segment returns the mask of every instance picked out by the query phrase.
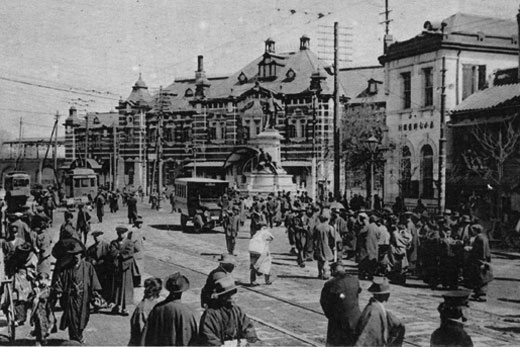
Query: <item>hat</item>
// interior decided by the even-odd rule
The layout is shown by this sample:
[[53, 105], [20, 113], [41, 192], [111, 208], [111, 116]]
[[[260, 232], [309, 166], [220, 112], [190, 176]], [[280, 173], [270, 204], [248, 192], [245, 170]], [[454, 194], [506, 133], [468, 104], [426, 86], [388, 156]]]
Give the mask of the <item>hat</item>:
[[67, 211], [64, 212], [64, 217], [65, 219], [69, 218], [73, 218], [73, 214], [72, 212], [67, 210]]
[[471, 222], [471, 219], [469, 215], [463, 215], [462, 218], [462, 222], [469, 223]]
[[470, 290], [455, 290], [453, 291], [449, 291], [442, 295], [444, 299], [444, 302], [446, 306], [454, 307], [463, 306], [468, 306], [468, 300], [470, 295], [472, 291]]
[[125, 226], [120, 226], [122, 225], [116, 227], [116, 231], [119, 235], [119, 233], [124, 233], [128, 231], [128, 228]]
[[362, 212], [358, 214], [358, 217], [361, 218], [368, 219], [368, 215], [364, 212]]
[[356, 214], [355, 213], [352, 209], [348, 209], [346, 213], [347, 213], [348, 216], [352, 216]]
[[335, 262], [330, 265], [332, 271], [333, 270], [337, 270], [335, 271], [342, 269], [344, 270], [344, 265], [342, 261], [343, 260], [339, 260]]
[[393, 211], [390, 207], [386, 206], [388, 207], [384, 207], [383, 210], [385, 212], [391, 214], [393, 214]]
[[30, 243], [28, 242], [23, 242], [25, 243], [18, 244], [15, 249], [16, 251], [25, 252], [30, 252], [32, 249], [32, 247]]
[[15, 212], [14, 215], [14, 217], [19, 218], [21, 218], [23, 215], [23, 213], [19, 212]]
[[235, 262], [234, 257], [228, 254], [224, 253], [223, 255], [222, 253], [219, 259], [219, 262], [222, 264], [235, 264]]
[[321, 211], [320, 218], [329, 220], [331, 216], [331, 211], [329, 209], [325, 208]]
[[93, 237], [103, 235], [104, 233], [105, 232], [98, 230], [94, 230], [96, 231], [92, 231], [91, 234]]
[[444, 215], [451, 215], [452, 213], [453, 212], [449, 209], [445, 209], [444, 211]]
[[66, 255], [72, 255], [85, 252], [86, 251], [85, 247], [81, 241], [77, 239], [73, 238], [69, 238], [67, 239], [63, 239], [58, 242], [54, 247], [52, 251], [52, 255], [58, 260]]
[[45, 211], [44, 210], [43, 206], [39, 205], [36, 207], [36, 211], [43, 212], [41, 211]]
[[169, 292], [174, 293], [181, 293], [189, 289], [190, 285], [188, 278], [180, 273], [181, 272], [177, 272], [172, 275], [169, 276], [166, 281], [165, 287]]
[[241, 208], [237, 205], [233, 205], [232, 208], [234, 210], [239, 211], [240, 209]]
[[471, 225], [471, 229], [475, 232], [479, 233], [483, 231], [484, 229], [482, 225], [478, 224], [473, 224], [475, 225]]
[[142, 216], [137, 216], [135, 219], [134, 224], [138, 224], [138, 223], [142, 224], [143, 223], [143, 219]]
[[373, 294], [385, 294], [390, 293], [390, 286], [387, 279], [385, 277], [381, 278], [374, 278], [374, 279], [371, 285], [367, 290]]
[[230, 293], [231, 294], [235, 294], [237, 291], [237, 289], [234, 278], [231, 275], [227, 274], [222, 274], [217, 277], [221, 277], [215, 281], [215, 290], [213, 294], [212, 293], [212, 297], [217, 298], [220, 296]]

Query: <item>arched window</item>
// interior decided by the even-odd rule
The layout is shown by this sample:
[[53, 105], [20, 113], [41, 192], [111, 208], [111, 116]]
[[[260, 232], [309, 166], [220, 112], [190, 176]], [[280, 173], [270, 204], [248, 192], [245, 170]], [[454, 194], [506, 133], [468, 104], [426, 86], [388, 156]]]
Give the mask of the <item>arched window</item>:
[[182, 142], [190, 141], [191, 139], [192, 129], [190, 127], [187, 127], [183, 128], [183, 135]]
[[422, 196], [425, 198], [433, 198], [434, 193], [433, 178], [433, 148], [429, 145], [424, 145], [421, 149], [421, 186]]
[[411, 164], [411, 152], [409, 146], [403, 146], [402, 149], [400, 167], [400, 181], [402, 192], [403, 197], [412, 197], [411, 181], [412, 177]]
[[288, 127], [288, 136], [289, 138], [293, 138], [297, 137], [297, 132], [296, 125], [294, 124], [290, 124]]

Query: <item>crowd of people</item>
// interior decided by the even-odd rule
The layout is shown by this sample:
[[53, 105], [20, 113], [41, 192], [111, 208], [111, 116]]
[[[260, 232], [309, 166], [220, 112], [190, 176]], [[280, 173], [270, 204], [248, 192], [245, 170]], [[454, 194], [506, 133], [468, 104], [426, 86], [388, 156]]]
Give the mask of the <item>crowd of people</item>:
[[[245, 197], [231, 191], [220, 198], [221, 218], [228, 253], [222, 255], [218, 267], [211, 272], [201, 293], [201, 305], [205, 311], [198, 323], [193, 311], [181, 301], [182, 294], [190, 288], [189, 278], [178, 272], [165, 279], [164, 288], [170, 293], [166, 299], [159, 301], [163, 281], [157, 277], [144, 280], [142, 219], [137, 212], [137, 193], [100, 190], [86, 205], [79, 204], [76, 210], [64, 210], [64, 222], [59, 229], [59, 241], [54, 244], [48, 230], [52, 223], [54, 209], [45, 208], [45, 198], [21, 212], [10, 214], [2, 249], [5, 273], [13, 282], [16, 325], [22, 325], [30, 321], [37, 342], [44, 344], [48, 336], [58, 329], [68, 329], [69, 339], [81, 343], [85, 341], [83, 334], [92, 311], [107, 310], [114, 314], [130, 316], [129, 307], [134, 301], [134, 288], [144, 285], [144, 297], [130, 317], [131, 332], [130, 345], [222, 345], [229, 341], [258, 342], [254, 324], [234, 301], [237, 286], [232, 274], [235, 264], [237, 235], [250, 219], [250, 238], [248, 248], [250, 260], [250, 286], [259, 286], [258, 278], [263, 277], [266, 285], [273, 284], [272, 263], [270, 245], [274, 238], [272, 228], [285, 227], [291, 253], [299, 267], [306, 267], [307, 262], [316, 261], [318, 278], [326, 280], [319, 300], [329, 321], [327, 345], [401, 345], [404, 338], [405, 326], [384, 307], [390, 296], [390, 283], [404, 285], [409, 277], [421, 279], [434, 289], [440, 286], [451, 291], [443, 295], [446, 299], [439, 307], [441, 326], [432, 336], [432, 345], [443, 345], [455, 330], [464, 345], [471, 345], [471, 338], [462, 330], [468, 300], [485, 301], [487, 284], [493, 279], [490, 257], [489, 243], [483, 228], [474, 217], [447, 210], [441, 215], [430, 214], [425, 210], [406, 211], [400, 200], [393, 206], [367, 210], [362, 197], [339, 203], [331, 197], [316, 204], [305, 192], [294, 196], [284, 192], [262, 196]], [[99, 223], [103, 222], [105, 205], [114, 213], [118, 211], [120, 199], [127, 208], [129, 226], [121, 225], [116, 228], [117, 237], [109, 243], [103, 239], [104, 231], [94, 227], [91, 215], [95, 211]], [[374, 296], [362, 312], [359, 307], [360, 280], [372, 281], [369, 291]], [[354, 260], [358, 266], [358, 276], [347, 274], [346, 260]], [[54, 313], [58, 305], [63, 312], [59, 324]], [[89, 234], [94, 240], [86, 247]], [[456, 290], [462, 286], [470, 290]]]

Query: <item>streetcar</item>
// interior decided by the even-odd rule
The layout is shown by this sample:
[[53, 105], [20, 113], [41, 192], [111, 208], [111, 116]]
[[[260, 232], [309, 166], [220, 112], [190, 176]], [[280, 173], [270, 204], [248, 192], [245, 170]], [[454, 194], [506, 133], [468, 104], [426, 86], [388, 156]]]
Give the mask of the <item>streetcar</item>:
[[98, 177], [94, 170], [85, 168], [75, 168], [67, 172], [65, 176], [65, 183], [66, 205], [69, 206], [76, 205], [80, 203], [86, 204], [96, 196], [98, 189]]
[[30, 177], [28, 173], [21, 171], [14, 171], [6, 174], [4, 178], [5, 198], [8, 213], [20, 212], [23, 206], [25, 205], [31, 194], [30, 191], [31, 190], [30, 183]]
[[205, 178], [177, 178], [175, 181], [175, 196], [174, 200], [175, 206], [181, 215], [181, 227], [183, 231], [187, 231], [187, 226], [188, 222], [193, 223], [195, 232], [209, 231], [213, 229], [221, 224], [221, 210], [219, 203], [221, 196], [226, 193], [229, 186], [227, 181]]

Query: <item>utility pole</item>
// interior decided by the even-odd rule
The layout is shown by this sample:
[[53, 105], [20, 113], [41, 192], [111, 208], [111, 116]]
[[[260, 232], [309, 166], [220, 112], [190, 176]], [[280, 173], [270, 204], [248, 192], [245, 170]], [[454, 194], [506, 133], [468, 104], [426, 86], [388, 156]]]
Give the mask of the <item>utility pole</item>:
[[117, 152], [117, 132], [116, 125], [115, 120], [112, 126], [113, 138], [113, 159], [110, 164], [114, 166], [111, 168], [112, 180], [112, 189], [114, 190], [118, 188], [117, 181], [117, 167], [118, 163]]
[[316, 146], [316, 135], [317, 115], [316, 111], [317, 103], [317, 96], [315, 91], [312, 98], [313, 113], [312, 124], [312, 153], [311, 172], [312, 176], [311, 183], [311, 198], [313, 202], [316, 202], [317, 194], [317, 169]]
[[389, 0], [385, 0], [385, 11], [379, 14], [384, 14], [385, 16], [385, 20], [379, 23], [381, 24], [385, 24], [385, 34], [383, 42], [384, 42], [384, 54], [387, 54], [388, 42], [390, 38], [389, 35], [389, 25], [392, 20], [388, 18], [391, 11], [390, 9], [389, 11]]
[[440, 123], [439, 155], [439, 167], [438, 180], [439, 184], [438, 188], [439, 192], [438, 197], [438, 201], [439, 213], [442, 213], [445, 209], [445, 202], [446, 194], [445, 190], [446, 184], [446, 149], [445, 126], [445, 101], [446, 97], [445, 90], [446, 89], [445, 80], [446, 69], [445, 62], [445, 58], [443, 55], [442, 59], [441, 78]]
[[85, 130], [85, 153], [84, 157], [85, 161], [85, 167], [87, 167], [86, 161], [88, 157], [88, 153], [89, 137], [89, 123], [88, 119], [89, 117], [88, 112], [85, 116], [86, 125]]
[[58, 111], [57, 110], [55, 117], [55, 125], [54, 140], [53, 167], [56, 184], [57, 187], [59, 185], [58, 174], [57, 176], [58, 168], [57, 157], [58, 137], [58, 127], [60, 115]]
[[24, 118], [20, 117], [19, 126], [19, 132], [18, 149], [18, 153], [17, 158], [15, 164], [15, 171], [19, 169], [19, 163], [22, 156], [22, 133], [23, 119]]
[[[520, 81], [520, 40], [518, 40], [518, 59], [519, 61], [517, 75], [517, 81]], [[517, 14], [517, 24], [518, 36], [516, 37], [520, 38], [520, 7]]]
[[46, 151], [44, 157], [40, 163], [39, 172], [39, 176], [38, 183], [42, 184], [41, 183], [42, 175], [43, 174], [43, 170], [45, 163], [46, 160], [49, 153], [52, 142], [58, 123], [58, 118], [56, 117], [55, 121], [49, 140]]
[[333, 180], [334, 184], [333, 185], [335, 194], [334, 195], [337, 200], [340, 193], [340, 145], [338, 120], [340, 115], [340, 106], [339, 83], [339, 55], [338, 53], [339, 49], [339, 45], [338, 41], [339, 35], [338, 22], [335, 22], [334, 25], [334, 106], [333, 129], [333, 137], [334, 159], [334, 169], [333, 174], [334, 178]]

